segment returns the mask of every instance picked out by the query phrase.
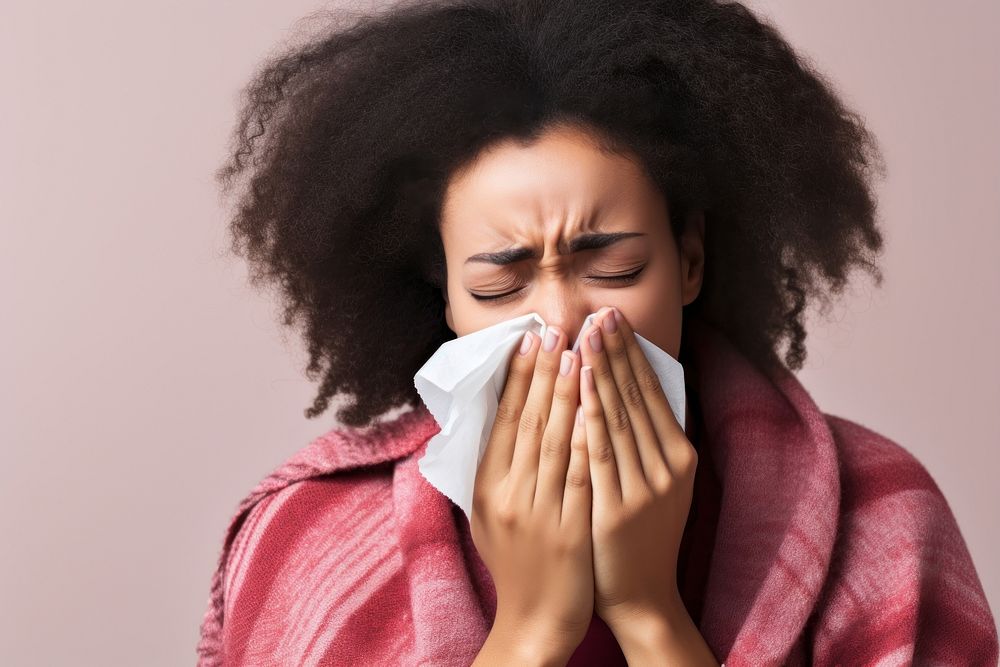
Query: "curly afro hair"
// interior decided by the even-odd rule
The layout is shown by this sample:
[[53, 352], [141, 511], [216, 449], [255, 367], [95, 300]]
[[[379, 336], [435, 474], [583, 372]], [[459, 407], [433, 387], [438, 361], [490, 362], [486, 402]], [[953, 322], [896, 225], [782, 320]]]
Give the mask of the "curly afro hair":
[[[882, 248], [871, 176], [886, 171], [875, 139], [856, 113], [846, 108], [830, 84], [769, 25], [739, 3], [696, 0], [441, 0], [397, 3], [369, 13], [320, 12], [320, 31], [268, 58], [242, 92], [241, 108], [226, 163], [215, 173], [224, 194], [240, 192], [230, 225], [233, 251], [249, 260], [251, 285], [280, 287], [285, 327], [302, 323], [309, 356], [306, 377], [322, 383], [306, 418], [321, 415], [337, 393], [355, 399], [342, 405], [336, 419], [351, 427], [368, 427], [391, 409], [420, 403], [411, 377], [441, 344], [455, 337], [444, 318], [445, 258], [438, 228], [440, 206], [449, 177], [492, 143], [513, 137], [528, 143], [546, 128], [566, 121], [590, 129], [605, 146], [638, 158], [667, 198], [672, 230], [677, 236], [688, 209], [705, 210], [706, 265], [701, 294], [684, 309], [683, 319], [698, 315], [722, 330], [757, 366], [801, 368], [805, 358], [805, 306], [817, 300], [825, 314], [855, 265], [871, 272], [880, 286], [883, 277], [875, 261]], [[789, 346], [782, 361], [778, 349], [786, 338]]]

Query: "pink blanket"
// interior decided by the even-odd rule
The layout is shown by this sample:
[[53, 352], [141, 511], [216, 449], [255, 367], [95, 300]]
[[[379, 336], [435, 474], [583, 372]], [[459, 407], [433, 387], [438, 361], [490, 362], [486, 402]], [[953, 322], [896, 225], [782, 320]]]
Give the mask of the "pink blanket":
[[[967, 547], [945, 498], [923, 466], [900, 445], [851, 421], [822, 413], [791, 372], [771, 379], [758, 371], [716, 329], [696, 320], [685, 322], [691, 357], [683, 360], [695, 420], [688, 433], [700, 453], [693, 503], [678, 562], [678, 581], [687, 608], [718, 659], [730, 667], [749, 665], [997, 665], [997, 629]], [[198, 643], [199, 665], [470, 665], [485, 640], [495, 613], [496, 600], [491, 578], [475, 550], [464, 513], [422, 478], [416, 464], [438, 426], [423, 406], [366, 432], [340, 427], [312, 441], [258, 485], [240, 504], [226, 533]], [[595, 616], [587, 636], [570, 660], [570, 665], [625, 665], [621, 651], [605, 624]]]

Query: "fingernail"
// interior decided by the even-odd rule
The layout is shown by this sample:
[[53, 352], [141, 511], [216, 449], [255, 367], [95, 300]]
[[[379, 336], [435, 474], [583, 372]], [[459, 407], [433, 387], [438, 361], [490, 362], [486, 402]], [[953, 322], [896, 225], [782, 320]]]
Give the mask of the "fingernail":
[[544, 350], [548, 352], [554, 350], [559, 336], [559, 330], [553, 327], [549, 327], [547, 331], [544, 343]]
[[616, 318], [614, 317], [613, 312], [608, 312], [610, 313], [606, 314], [602, 322], [604, 328], [607, 332], [612, 333], [616, 332], [617, 328]]
[[532, 344], [532, 335], [530, 331], [526, 331], [524, 336], [518, 353], [522, 356], [526, 355], [530, 348]]
[[561, 358], [560, 371], [560, 375], [564, 376], [568, 374], [572, 366], [573, 360], [573, 353], [569, 351], [564, 351]]
[[623, 321], [623, 317], [617, 308], [613, 307], [612, 309], [613, 311], [615, 320], [618, 325], [621, 325]]
[[599, 330], [595, 330], [589, 337], [590, 345], [593, 351], [600, 352], [602, 348], [601, 334]]

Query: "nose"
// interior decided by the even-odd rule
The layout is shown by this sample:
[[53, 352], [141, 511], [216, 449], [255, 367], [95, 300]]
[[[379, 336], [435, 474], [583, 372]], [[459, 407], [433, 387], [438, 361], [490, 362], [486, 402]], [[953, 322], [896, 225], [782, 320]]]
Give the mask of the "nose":
[[595, 306], [582, 300], [553, 299], [543, 303], [538, 303], [533, 309], [544, 321], [548, 327], [557, 327], [564, 332], [567, 340], [565, 349], [572, 349], [579, 333], [588, 315], [598, 310], [600, 306]]

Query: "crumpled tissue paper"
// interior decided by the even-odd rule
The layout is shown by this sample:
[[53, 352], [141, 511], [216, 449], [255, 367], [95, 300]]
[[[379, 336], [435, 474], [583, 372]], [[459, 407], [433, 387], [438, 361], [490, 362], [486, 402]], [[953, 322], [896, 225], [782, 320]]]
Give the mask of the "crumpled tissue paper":
[[[416, 373], [413, 381], [422, 400], [442, 429], [428, 441], [425, 454], [418, 462], [418, 469], [427, 481], [464, 510], [470, 521], [477, 468], [486, 449], [500, 398], [506, 382], [510, 360], [528, 329], [542, 338], [548, 325], [534, 312], [477, 331], [444, 343]], [[669, 354], [636, 332], [635, 336], [647, 359], [657, 374], [678, 423], [685, 428], [686, 398], [683, 366]], [[580, 337], [592, 323], [597, 312], [588, 315], [571, 350], [576, 351], [581, 343]]]

